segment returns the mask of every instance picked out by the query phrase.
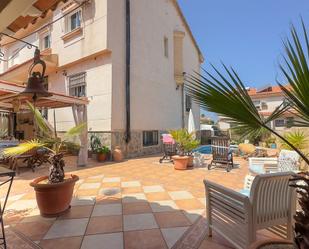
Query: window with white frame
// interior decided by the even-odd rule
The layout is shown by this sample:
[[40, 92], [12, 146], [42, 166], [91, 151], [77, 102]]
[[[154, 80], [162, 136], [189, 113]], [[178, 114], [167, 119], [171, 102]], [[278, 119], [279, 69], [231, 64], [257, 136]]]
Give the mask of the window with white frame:
[[285, 119], [277, 119], [273, 122], [275, 123], [275, 127], [285, 127], [286, 125]]
[[40, 36], [40, 49], [43, 50], [47, 49], [51, 47], [51, 38], [50, 33], [46, 33], [48, 32], [44, 33]]
[[68, 33], [80, 27], [81, 27], [81, 10], [78, 10], [66, 16], [66, 33]]
[[76, 74], [75, 74], [68, 77], [68, 79], [69, 95], [72, 96], [81, 97], [85, 97], [86, 95], [86, 73], [84, 72]]

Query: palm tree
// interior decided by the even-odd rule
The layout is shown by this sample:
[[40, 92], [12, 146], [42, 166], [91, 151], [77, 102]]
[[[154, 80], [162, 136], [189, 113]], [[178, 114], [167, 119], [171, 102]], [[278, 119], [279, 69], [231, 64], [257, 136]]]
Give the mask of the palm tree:
[[29, 109], [32, 111], [37, 126], [41, 134], [38, 139], [31, 140], [20, 144], [18, 146], [5, 149], [3, 155], [8, 157], [13, 156], [20, 155], [39, 148], [43, 148], [49, 151], [51, 154], [50, 161], [51, 159], [51, 167], [49, 173], [49, 183], [58, 183], [64, 181], [65, 176], [63, 166], [64, 168], [65, 164], [61, 150], [64, 145], [72, 144], [72, 140], [78, 136], [85, 129], [86, 125], [85, 123], [81, 124], [70, 129], [65, 133], [63, 138], [56, 137], [53, 131], [46, 121], [42, 115], [32, 104], [28, 102]]
[[[204, 70], [204, 74], [195, 73], [186, 78], [186, 90], [191, 97], [203, 108], [209, 111], [214, 112], [229, 118], [232, 124], [245, 135], [258, 135], [264, 129], [269, 131], [278, 137], [289, 147], [293, 149], [300, 155], [307, 165], [309, 165], [309, 159], [291, 142], [289, 138], [282, 136], [274, 130], [270, 128], [269, 123], [279, 117], [285, 112], [296, 111], [301, 121], [295, 121], [293, 125], [300, 126], [309, 126], [309, 100], [308, 96], [309, 90], [309, 69], [308, 65], [309, 53], [309, 41], [306, 29], [302, 20], [303, 37], [305, 42], [304, 50], [297, 31], [293, 25], [291, 28], [291, 38], [287, 38], [284, 42], [285, 53], [284, 57], [284, 63], [279, 66], [286, 80], [289, 84], [288, 86], [278, 83], [285, 94], [288, 104], [279, 106], [268, 118], [263, 118], [256, 109], [243, 83], [238, 75], [232, 67], [230, 69], [223, 65], [226, 76], [213, 66], [212, 67], [217, 74], [213, 74], [208, 71]], [[309, 248], [309, 236], [308, 232], [309, 226], [309, 178], [308, 173], [300, 176], [295, 176], [293, 180], [295, 182], [302, 180], [307, 184], [301, 188], [296, 184], [293, 185], [298, 189], [298, 193], [302, 196], [299, 201], [303, 211], [298, 211], [295, 217], [296, 222], [295, 227], [295, 241], [298, 248]]]

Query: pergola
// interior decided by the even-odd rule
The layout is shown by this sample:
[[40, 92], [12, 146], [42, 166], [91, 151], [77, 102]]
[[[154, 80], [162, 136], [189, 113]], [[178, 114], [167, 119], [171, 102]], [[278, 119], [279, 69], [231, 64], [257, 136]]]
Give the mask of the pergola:
[[[53, 95], [50, 97], [43, 97], [38, 99], [35, 104], [37, 108], [46, 108], [51, 109], [67, 107], [72, 107], [73, 115], [76, 126], [83, 123], [87, 123], [87, 110], [88, 98], [80, 98], [66, 95], [58, 93], [50, 92]], [[0, 80], [0, 110], [11, 112], [15, 111], [17, 105], [19, 110], [24, 110], [29, 109], [25, 101], [31, 101], [28, 96], [19, 95], [25, 88], [25, 86], [13, 83]], [[83, 133], [80, 135], [81, 145], [77, 164], [80, 166], [84, 166], [87, 164], [88, 152], [88, 139], [87, 126]]]

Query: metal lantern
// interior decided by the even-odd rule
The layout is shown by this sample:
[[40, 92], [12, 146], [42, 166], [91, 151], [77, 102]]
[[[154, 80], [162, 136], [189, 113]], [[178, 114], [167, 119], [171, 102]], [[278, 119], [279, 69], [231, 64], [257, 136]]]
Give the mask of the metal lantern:
[[[40, 53], [39, 49], [36, 49], [35, 51], [33, 63], [29, 69], [29, 76], [27, 85], [24, 91], [19, 94], [24, 95], [26, 95], [31, 96], [34, 101], [38, 98], [43, 97], [48, 97], [53, 95], [50, 93], [45, 89], [43, 84], [44, 80], [45, 72], [46, 68], [46, 64], [40, 57]], [[42, 71], [40, 72], [33, 72], [33, 70], [36, 65], [41, 65], [42, 67]]]

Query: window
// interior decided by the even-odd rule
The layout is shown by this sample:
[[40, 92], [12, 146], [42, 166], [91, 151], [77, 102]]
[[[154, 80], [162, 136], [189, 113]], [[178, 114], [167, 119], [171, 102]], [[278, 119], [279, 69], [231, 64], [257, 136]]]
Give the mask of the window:
[[82, 97], [86, 96], [86, 73], [82, 72], [84, 73], [79, 73], [68, 77], [69, 89], [69, 95], [71, 96]]
[[287, 128], [291, 128], [294, 124], [294, 118], [292, 117], [287, 117], [286, 122], [286, 126]]
[[285, 127], [285, 120], [283, 119], [276, 119], [275, 122], [275, 127]]
[[81, 27], [81, 10], [78, 11], [68, 16], [67, 21], [66, 19], [67, 24], [66, 22], [67, 27], [66, 30], [68, 32], [70, 32], [80, 27]]
[[158, 131], [143, 131], [143, 145], [144, 147], [158, 145]]
[[253, 102], [254, 106], [259, 110], [261, 109], [261, 101], [260, 100], [256, 100], [254, 101]]
[[48, 32], [46, 35], [46, 32], [43, 36], [42, 34], [42, 37], [40, 41], [40, 46], [42, 51], [43, 50], [47, 49], [51, 47], [50, 40], [50, 35]]
[[186, 112], [190, 112], [190, 110], [192, 107], [192, 100], [190, 96], [188, 95], [186, 95], [185, 98], [185, 108]]
[[164, 55], [167, 59], [168, 57], [168, 38], [166, 37], [164, 37]]

